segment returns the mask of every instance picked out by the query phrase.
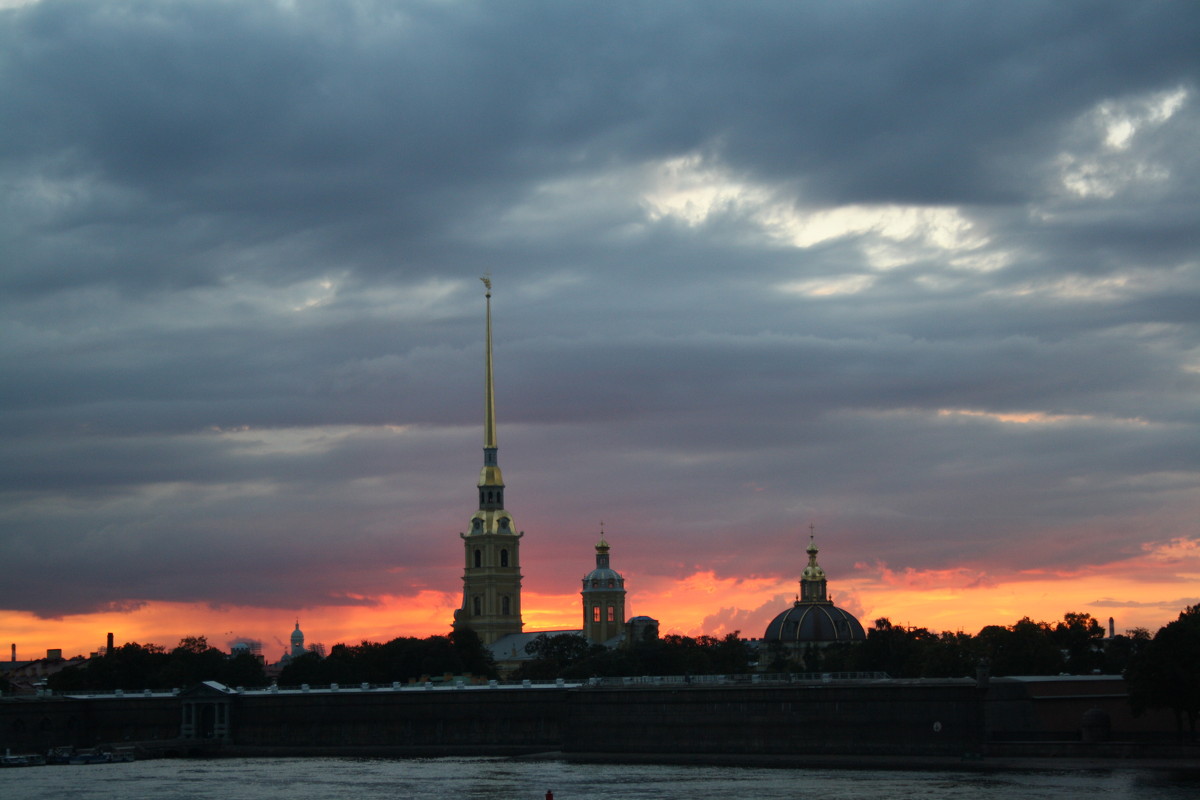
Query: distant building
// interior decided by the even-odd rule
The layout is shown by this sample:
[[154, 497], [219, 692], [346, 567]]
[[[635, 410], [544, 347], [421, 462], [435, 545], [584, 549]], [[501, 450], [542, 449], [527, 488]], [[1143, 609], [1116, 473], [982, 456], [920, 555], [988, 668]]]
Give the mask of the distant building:
[[305, 646], [305, 638], [303, 633], [299, 627], [299, 622], [297, 620], [293, 631], [290, 636], [290, 648], [289, 655], [293, 658], [304, 655], [306, 651]]
[[[485, 285], [485, 380], [484, 459], [478, 483], [478, 508], [470, 520], [469, 531], [460, 534], [464, 547], [463, 595], [461, 607], [454, 612], [453, 629], [474, 631], [491, 651], [501, 669], [511, 669], [530, 659], [524, 647], [540, 635], [572, 634], [612, 646], [626, 638], [624, 579], [609, 566], [609, 546], [602, 537], [596, 548], [596, 568], [584, 578], [583, 605], [584, 624], [581, 630], [525, 632], [521, 612], [520, 541], [524, 534], [518, 531], [504, 503], [504, 482], [498, 462], [493, 370], [490, 278], [482, 278]], [[651, 629], [657, 634], [657, 623], [650, 619], [652, 624], [640, 623], [639, 634]]]
[[12, 691], [17, 694], [32, 693], [43, 687], [48, 677], [68, 667], [83, 663], [84, 659], [80, 656], [70, 659], [63, 659], [61, 648], [48, 649], [45, 658], [28, 661], [15, 661], [0, 662], [0, 676], [8, 680]]
[[621, 641], [625, 634], [625, 598], [624, 577], [610, 567], [610, 548], [601, 531], [601, 537], [596, 546], [596, 567], [583, 578], [582, 598], [583, 624], [582, 634], [591, 643], [604, 644]]
[[521, 583], [519, 547], [523, 532], [517, 532], [510, 513], [504, 509], [504, 481], [498, 464], [492, 357], [491, 315], [490, 310], [491, 284], [489, 279], [483, 278], [486, 288], [485, 384], [484, 461], [478, 484], [478, 509], [472, 517], [468, 532], [460, 534], [464, 545], [463, 599], [461, 607], [454, 612], [453, 630], [472, 629], [486, 645], [492, 645], [502, 638], [522, 632], [521, 601]]
[[762, 643], [768, 646], [778, 646], [789, 652], [801, 655], [806, 646], [823, 646], [837, 642], [856, 642], [865, 640], [866, 634], [859, 620], [847, 611], [838, 607], [828, 598], [826, 573], [817, 563], [818, 550], [812, 532], [807, 550], [808, 562], [802, 571], [799, 593], [793, 605], [776, 616], [766, 628]]
[[488, 646], [501, 672], [510, 672], [534, 658], [524, 648], [540, 636], [550, 637], [568, 635], [580, 637], [590, 644], [600, 644], [610, 648], [625, 647], [659, 638], [659, 622], [649, 616], [640, 616], [625, 620], [626, 606], [626, 593], [623, 575], [610, 567], [610, 547], [601, 531], [601, 537], [595, 546], [595, 568], [583, 577], [581, 594], [582, 628], [524, 632], [509, 634]]

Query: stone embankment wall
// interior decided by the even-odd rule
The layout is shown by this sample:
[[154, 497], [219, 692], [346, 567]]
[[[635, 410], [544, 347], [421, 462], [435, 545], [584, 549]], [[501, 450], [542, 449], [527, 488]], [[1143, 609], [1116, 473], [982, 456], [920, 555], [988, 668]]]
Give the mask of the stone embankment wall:
[[[579, 754], [760, 754], [965, 755], [996, 752], [999, 744], [1052, 742], [1163, 741], [1174, 731], [1169, 713], [1133, 719], [1120, 679], [1091, 681], [998, 679], [983, 688], [974, 681], [844, 681], [797, 683], [660, 684], [570, 687], [487, 686], [422, 690], [412, 687], [227, 693], [215, 698], [229, 707], [230, 735], [221, 745], [245, 753], [283, 754], [356, 749], [377, 753], [442, 752], [530, 752], [556, 750]], [[0, 700], [0, 746], [16, 752], [43, 752], [50, 747], [162, 742], [159, 752], [192, 752], [213, 740], [179, 740], [184, 703], [195, 701], [196, 694], [142, 696], [7, 698]], [[1098, 724], [1085, 730], [1085, 717]]]
[[514, 747], [532, 749], [559, 749], [563, 736], [564, 709], [569, 695], [566, 689], [475, 689], [391, 692], [386, 691], [319, 693], [301, 695], [269, 694], [238, 697], [233, 714], [233, 741], [240, 746], [299, 747], [335, 747], [339, 746], [382, 747]]
[[579, 690], [568, 705], [567, 735], [562, 748], [568, 752], [734, 754], [893, 754], [958, 755], [981, 752], [984, 729], [982, 694], [973, 681], [904, 683], [886, 682], [850, 685], [721, 686]]

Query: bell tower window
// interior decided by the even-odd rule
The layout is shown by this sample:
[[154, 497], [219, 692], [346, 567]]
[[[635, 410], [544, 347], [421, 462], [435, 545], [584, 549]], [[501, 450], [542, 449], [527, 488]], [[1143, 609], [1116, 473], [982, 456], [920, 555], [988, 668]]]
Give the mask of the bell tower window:
[[480, 549], [474, 549], [474, 565], [477, 569], [482, 566], [482, 554]]
[[500, 554], [500, 567], [509, 567], [509, 555], [507, 549], [501, 549]]

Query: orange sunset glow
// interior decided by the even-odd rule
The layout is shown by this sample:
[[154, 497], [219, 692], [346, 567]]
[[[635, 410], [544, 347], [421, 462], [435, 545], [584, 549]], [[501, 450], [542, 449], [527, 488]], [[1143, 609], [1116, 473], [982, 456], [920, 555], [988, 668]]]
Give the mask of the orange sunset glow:
[[[907, 571], [897, 573], [879, 565], [857, 564], [852, 575], [830, 577], [830, 598], [860, 618], [866, 627], [882, 616], [895, 624], [974, 634], [987, 624], [1009, 625], [1023, 617], [1054, 623], [1069, 611], [1090, 613], [1104, 624], [1113, 616], [1117, 634], [1138, 626], [1152, 631], [1172, 620], [1185, 605], [1193, 603], [1200, 580], [1200, 549], [1194, 541], [1178, 540], [1147, 551], [1137, 559], [1054, 576], [1037, 570], [995, 577], [975, 570]], [[47, 648], [62, 648], [65, 656], [86, 655], [103, 646], [107, 632], [113, 631], [117, 642], [156, 643], [170, 648], [184, 636], [203, 635], [223, 649], [238, 638], [261, 641], [268, 662], [279, 659], [296, 618], [271, 609], [150, 602], [136, 609], [46, 619], [10, 612], [0, 615], [0, 626], [17, 646], [19, 659], [40, 657]], [[663, 634], [722, 636], [738, 629], [744, 638], [757, 638], [771, 618], [790, 603], [797, 583], [767, 579], [718, 578], [711, 572], [699, 572], [680, 580], [644, 577], [631, 568], [625, 571], [629, 593], [629, 615], [646, 615], [661, 620]], [[451, 616], [461, 599], [458, 594], [425, 591], [413, 598], [379, 597], [357, 606], [319, 606], [300, 610], [298, 617], [308, 642], [357, 644], [362, 641], [382, 642], [400, 636], [422, 637], [449, 633]], [[525, 630], [578, 629], [581, 615], [578, 593], [551, 594], [523, 592]]]

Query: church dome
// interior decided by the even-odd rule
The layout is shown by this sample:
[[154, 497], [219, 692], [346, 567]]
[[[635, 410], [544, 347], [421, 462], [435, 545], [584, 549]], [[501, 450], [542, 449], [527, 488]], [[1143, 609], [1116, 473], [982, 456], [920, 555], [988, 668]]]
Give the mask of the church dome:
[[624, 583], [621, 574], [610, 567], [609, 558], [610, 546], [602, 536], [596, 546], [596, 568], [583, 577], [583, 590], [596, 589], [623, 588]]
[[294, 630], [291, 634], [291, 643], [294, 645], [298, 644], [303, 646], [304, 639], [304, 635], [299, 627], [299, 623], [297, 622]]
[[591, 587], [594, 581], [598, 581], [601, 587], [608, 586], [608, 581], [613, 581], [616, 586], [623, 586], [623, 578], [619, 573], [610, 568], [597, 568], [588, 573], [584, 578], [585, 587]]
[[826, 574], [817, 562], [818, 549], [811, 533], [810, 543], [807, 548], [808, 562], [801, 574], [800, 593], [792, 607], [777, 615], [767, 627], [763, 637], [764, 641], [793, 644], [847, 642], [865, 640], [866, 635], [862, 625], [852, 614], [836, 606], [828, 599]]
[[866, 634], [860, 622], [852, 614], [830, 603], [806, 603], [797, 600], [792, 607], [776, 616], [767, 627], [763, 639], [769, 642], [796, 643], [823, 643], [857, 641], [865, 640]]

